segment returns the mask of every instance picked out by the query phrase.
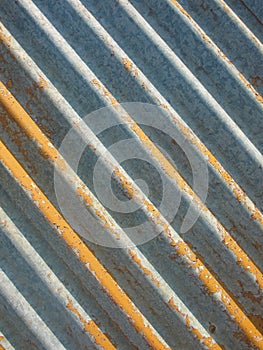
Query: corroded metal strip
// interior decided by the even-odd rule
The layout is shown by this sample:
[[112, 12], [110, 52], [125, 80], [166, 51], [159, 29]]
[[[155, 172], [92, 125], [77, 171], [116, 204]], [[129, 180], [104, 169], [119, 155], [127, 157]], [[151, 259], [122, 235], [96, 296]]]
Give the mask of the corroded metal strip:
[[[177, 124], [181, 131], [193, 145], [199, 149], [203, 153], [204, 157], [208, 158], [208, 162], [235, 197], [247, 211], [251, 213], [251, 217], [256, 221], [263, 225], [263, 218], [262, 214], [238, 184], [234, 180], [228, 172], [227, 172], [213, 155], [184, 122], [161, 96], [158, 92], [133, 63], [129, 58], [125, 57], [122, 60], [127, 69], [133, 76], [135, 80], [137, 79], [139, 84], [143, 84], [149, 93], [156, 101], [158, 103], [167, 108], [171, 113], [172, 120]], [[99, 80], [94, 78], [91, 82], [95, 86], [96, 90], [106, 102], [116, 104], [117, 102], [113, 96], [109, 92], [106, 88]], [[3, 34], [2, 40], [9, 48], [11, 38]], [[111, 46], [115, 43], [113, 40], [109, 41], [109, 35], [105, 39], [105, 43], [109, 42]], [[48, 87], [47, 79], [45, 79], [45, 87]], [[105, 35], [101, 27], [100, 29], [103, 35]], [[145, 134], [139, 129], [142, 136]], [[130, 120], [129, 116], [124, 116]], [[118, 56], [118, 49], [116, 53]], [[132, 125], [135, 124], [131, 121]]]
[[[198, 322], [192, 314], [183, 304], [169, 286], [151, 265], [143, 256], [138, 249], [134, 248], [129, 250], [128, 254], [130, 254], [132, 258], [132, 262], [139, 267], [144, 274], [149, 276], [154, 283], [160, 290], [160, 294], [164, 295], [164, 303], [174, 312], [180, 316], [189, 331], [210, 349], [220, 349], [219, 345], [216, 344], [213, 339]], [[41, 154], [49, 158], [50, 161], [57, 164], [63, 168], [67, 166], [66, 163], [54, 147], [50, 143], [46, 137], [14, 98], [7, 90], [3, 91], [4, 85], [0, 83], [1, 96], [8, 98], [8, 103], [13, 106], [9, 110], [3, 100], [1, 102], [6, 107], [10, 114], [10, 117], [15, 118], [16, 121], [26, 133], [30, 139], [37, 143]], [[97, 204], [96, 206], [100, 211], [99, 215], [96, 210], [95, 214], [99, 220], [104, 221], [106, 220], [107, 227], [112, 227], [112, 233], [114, 229], [119, 230], [116, 223], [115, 224], [112, 218], [111, 221], [107, 221], [108, 216], [104, 213], [104, 208], [103, 208]], [[82, 183], [82, 191], [79, 190], [79, 195], [81, 195], [85, 201], [94, 204], [95, 200], [88, 189], [84, 190], [84, 186]], [[65, 173], [70, 174], [70, 168]], [[77, 184], [77, 177], [75, 176], [74, 180]]]
[[[227, 181], [230, 181], [230, 186], [231, 190], [235, 195], [236, 198], [241, 201], [240, 203], [246, 207], [251, 212], [252, 218], [259, 222], [260, 222], [262, 226], [262, 214], [258, 211], [255, 215], [254, 209], [255, 207], [253, 203], [247, 201], [247, 197], [242, 190], [235, 191], [236, 187], [232, 187], [232, 178], [226, 173], [224, 173], [224, 169], [219, 168], [215, 170], [220, 174], [223, 181], [229, 185]], [[125, 54], [124, 58], [120, 56], [125, 67], [127, 71], [131, 71], [135, 78], [139, 75], [137, 67]], [[98, 80], [93, 80], [93, 83], [99, 88], [100, 88], [103, 94], [108, 96], [109, 92], [105, 88]], [[149, 278], [154, 279], [153, 275], [148, 274], [149, 271], [152, 272], [147, 270], [147, 264], [143, 263], [142, 269], [143, 268], [145, 273]], [[140, 257], [139, 255], [133, 256], [133, 252], [130, 253], [135, 259], [136, 263], [141, 264], [141, 262], [137, 259]], [[44, 88], [49, 87], [49, 83], [40, 85]], [[211, 217], [210, 217], [214, 226], [218, 223]], [[116, 104], [116, 99], [111, 99], [112, 104]], [[255, 216], [259, 215], [260, 219], [259, 221]], [[226, 175], [226, 178], [222, 177], [222, 173]], [[240, 197], [240, 193], [245, 195]], [[237, 250], [240, 247], [236, 246]], [[207, 40], [207, 37], [203, 38]], [[216, 158], [214, 162], [217, 162]], [[172, 300], [170, 304], [173, 304]], [[244, 203], [241, 202], [244, 200]], [[211, 160], [209, 157], [209, 161]]]
[[[250, 265], [247, 265], [247, 266], [250, 266]], [[238, 248], [237, 246], [236, 248]], [[259, 214], [259, 211], [258, 211]], [[241, 258], [242, 259], [242, 258]], [[242, 260], [241, 260], [242, 261]]]
[[[76, 0], [69, 1], [77, 10], [79, 6], [79, 14], [88, 21], [97, 35], [104, 38], [105, 44], [114, 49], [116, 57], [121, 60], [127, 70], [139, 84], [144, 86], [149, 95], [159, 104], [168, 110], [171, 114], [171, 118], [178, 127], [182, 133], [186, 136], [188, 141], [201, 151], [211, 166], [217, 173], [221, 179], [239, 202], [245, 207], [247, 211], [251, 213], [251, 217], [257, 221], [263, 226], [263, 215], [241, 188], [207, 148], [197, 137], [156, 89], [138, 68], [134, 63], [117, 44], [86, 9]], [[86, 70], [87, 79], [90, 75], [90, 84], [107, 104], [111, 104], [117, 106], [118, 104], [115, 98], [93, 73], [88, 68], [84, 63], [57, 32], [52, 27], [49, 29], [50, 23], [46, 29], [50, 34], [54, 35], [54, 40], [59, 37], [72, 53], [72, 62], [76, 62], [83, 67], [82, 73]], [[171, 165], [166, 161], [161, 162], [159, 158], [164, 159], [157, 148], [127, 114], [125, 114], [123, 121], [127, 123], [143, 144], [144, 140], [149, 141], [144, 146], [151, 150], [154, 149], [155, 151], [153, 155], [156, 159], [164, 167], [168, 174], [175, 173], [174, 168], [171, 172]], [[210, 45], [216, 50], [219, 50], [209, 38]], [[177, 4], [184, 15], [186, 13], [179, 4]], [[240, 74], [235, 68], [237, 80]], [[242, 78], [246, 87], [250, 84]], [[244, 139], [244, 143], [250, 145], [248, 139]], [[256, 152], [260, 160], [262, 160], [262, 155]], [[201, 36], [203, 33], [202, 29], [198, 28]], [[136, 14], [130, 5], [129, 10]], [[252, 145], [251, 153], [255, 151]], [[44, 21], [44, 15], [40, 19]], [[187, 13], [187, 18], [191, 17]], [[41, 11], [36, 9], [37, 13]], [[238, 130], [235, 124], [235, 130]], [[145, 28], [147, 27], [144, 20]], [[238, 133], [239, 137], [242, 135]]]
[[[191, 250], [186, 243], [176, 237], [175, 239], [171, 229], [168, 227], [164, 227], [167, 232], [168, 236], [170, 235], [171, 244], [174, 248], [177, 254], [185, 259], [184, 262], [191, 268], [199, 270], [199, 277], [211, 294], [216, 293], [221, 295], [221, 301], [224, 305], [233, 319], [236, 321], [239, 327], [250, 340], [256, 345], [262, 346], [262, 337], [258, 331], [248, 318], [244, 314], [243, 312], [225, 290]], [[2, 96], [11, 98], [11, 106], [5, 105], [11, 115], [14, 115], [18, 108], [17, 103], [5, 89], [5, 93]], [[45, 147], [44, 153], [49, 157], [49, 151], [47, 151], [47, 140], [44, 135], [41, 135], [46, 145], [42, 144], [42, 151], [44, 145]], [[30, 124], [28, 119], [26, 123], [23, 117], [20, 119], [19, 123], [25, 122], [27, 126], [27, 129], [30, 133]], [[262, 277], [259, 271], [256, 270], [256, 275], [259, 274], [258, 281], [262, 284]], [[25, 113], [20, 106], [20, 118], [22, 111], [25, 117]], [[58, 160], [58, 152], [54, 158], [54, 159]], [[52, 146], [52, 152], [56, 152], [54, 148]], [[145, 203], [146, 207], [152, 205]], [[13, 108], [15, 103], [17, 108]], [[36, 135], [34, 132], [31, 136], [35, 135], [36, 139]], [[159, 224], [161, 221], [160, 216], [159, 218]], [[34, 125], [34, 130], [37, 130]], [[257, 267], [252, 266], [253, 269]], [[122, 180], [125, 184], [126, 181]], [[172, 302], [170, 304], [172, 307]]]
[[0, 151], [1, 162], [19, 183], [24, 190], [31, 198], [35, 204], [43, 214], [50, 224], [66, 243], [74, 252], [80, 260], [99, 282], [108, 294], [127, 315], [131, 323], [136, 329], [138, 332], [142, 333], [148, 343], [155, 349], [170, 349], [161, 338], [157, 334], [121, 288], [117, 284], [112, 277], [96, 258], [92, 252], [72, 229], [59, 213], [48, 199], [21, 166], [0, 140]]
[[14, 348], [6, 338], [2, 332], [0, 330], [0, 350], [14, 350]]
[[[174, 179], [184, 192], [192, 198], [195, 198], [196, 204], [201, 206], [204, 210], [203, 215], [208, 221], [212, 223], [226, 248], [235, 254], [237, 260], [244, 271], [249, 271], [255, 276], [257, 284], [262, 288], [262, 275], [256, 266], [247, 255], [223, 227], [214, 217], [204, 204], [199, 199], [175, 169], [160, 152], [159, 150], [149, 139], [129, 116], [126, 116], [127, 121], [144, 146], [150, 150], [152, 156], [156, 158], [157, 160], [165, 170], [168, 176]], [[120, 178], [123, 185], [130, 192], [134, 191], [133, 196], [135, 197], [138, 190], [134, 188], [134, 183], [130, 180], [128, 182], [124, 172], [119, 170], [115, 172]], [[25, 130], [26, 128], [30, 137], [36, 139], [35, 132], [31, 133], [29, 127], [32, 123], [32, 119], [24, 114], [23, 120], [21, 117], [19, 122], [21, 127]], [[239, 199], [245, 203], [252, 204], [242, 191], [238, 187], [234, 187], [234, 192]], [[258, 209], [254, 205], [254, 209], [250, 215], [262, 224], [262, 215]], [[43, 145], [41, 140], [40, 143], [40, 148], [45, 154], [46, 145], [48, 144], [48, 140], [46, 140]], [[226, 174], [222, 174], [226, 179], [230, 179], [230, 183], [235, 184], [227, 172]], [[147, 216], [151, 211], [151, 203], [148, 203], [146, 208]], [[91, 202], [91, 198], [86, 197], [87, 204]], [[13, 109], [13, 116], [16, 114], [15, 109], [20, 108], [16, 105], [17, 107]], [[52, 155], [51, 158], [54, 162], [56, 155]], [[112, 226], [112, 220], [108, 219], [111, 226]], [[108, 155], [106, 159], [111, 159]], [[142, 199], [147, 201], [147, 197]], [[104, 214], [104, 218], [107, 218], [106, 214]], [[80, 189], [80, 195], [83, 190]], [[220, 168], [221, 172], [225, 171]], [[35, 126], [31, 127], [35, 130]], [[41, 136], [41, 132], [37, 134]], [[250, 211], [251, 209], [251, 205], [249, 205]], [[99, 87], [101, 89], [101, 83]], [[53, 150], [50, 152], [54, 152], [54, 148]], [[8, 109], [7, 104], [6, 107]]]

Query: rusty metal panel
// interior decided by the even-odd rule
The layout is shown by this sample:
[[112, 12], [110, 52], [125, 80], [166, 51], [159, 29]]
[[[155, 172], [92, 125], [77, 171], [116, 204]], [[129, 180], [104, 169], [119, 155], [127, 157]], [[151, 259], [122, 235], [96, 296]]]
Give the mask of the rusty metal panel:
[[263, 141], [263, 83], [262, 8], [261, 1], [237, 0], [117, 0], [98, 1], [92, 0], [1, 0], [0, 5], [0, 132], [0, 349], [229, 349], [263, 349], [263, 258]]

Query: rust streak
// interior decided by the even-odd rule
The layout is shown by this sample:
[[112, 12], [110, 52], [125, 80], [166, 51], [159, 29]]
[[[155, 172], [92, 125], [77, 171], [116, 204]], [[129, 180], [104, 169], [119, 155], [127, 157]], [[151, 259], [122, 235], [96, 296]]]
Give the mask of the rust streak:
[[114, 350], [115, 348], [109, 340], [105, 334], [104, 335], [93, 320], [85, 321], [85, 320], [81, 315], [79, 311], [73, 305], [73, 304], [72, 300], [68, 300], [68, 302], [66, 306], [71, 312], [75, 314], [83, 325], [84, 329], [84, 331], [89, 333], [93, 335], [92, 336], [96, 344], [102, 347], [103, 349], [108, 350]]

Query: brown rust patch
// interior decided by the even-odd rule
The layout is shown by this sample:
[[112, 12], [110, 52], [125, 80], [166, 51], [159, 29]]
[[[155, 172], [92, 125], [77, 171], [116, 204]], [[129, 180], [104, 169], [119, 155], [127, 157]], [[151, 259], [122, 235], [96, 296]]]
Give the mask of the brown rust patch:
[[258, 330], [262, 333], [263, 333], [263, 317], [258, 315], [249, 315], [249, 317]]
[[6, 84], [8, 88], [12, 88], [13, 86], [13, 82], [11, 78], [9, 78]]
[[30, 98], [35, 99], [37, 99], [37, 95], [32, 91], [33, 90], [29, 88], [25, 88], [26, 95], [27, 94], [28, 94]]
[[47, 126], [40, 122], [38, 122], [39, 129], [40, 128], [43, 132], [43, 133], [49, 137], [51, 140], [54, 136], [53, 131], [47, 127]]
[[259, 102], [263, 103], [263, 98], [254, 88], [246, 79], [243, 75], [243, 74], [239, 72], [238, 74], [239, 74], [240, 79], [244, 82], [248, 89], [252, 91], [256, 98]]
[[251, 292], [243, 292], [243, 294], [244, 296], [249, 298], [253, 303], [257, 303], [261, 304], [262, 302], [263, 297], [261, 296], [256, 296]]
[[216, 330], [216, 326], [214, 325], [210, 325], [209, 328], [209, 332], [212, 334], [214, 334]]
[[254, 77], [251, 78], [252, 84], [253, 86], [257, 87], [260, 85], [258, 85], [259, 83], [263, 84], [263, 79], [258, 76]]

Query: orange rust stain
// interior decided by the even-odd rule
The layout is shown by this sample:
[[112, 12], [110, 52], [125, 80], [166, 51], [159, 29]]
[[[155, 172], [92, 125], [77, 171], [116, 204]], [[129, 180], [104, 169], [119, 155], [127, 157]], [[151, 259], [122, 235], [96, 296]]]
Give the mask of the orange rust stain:
[[252, 212], [251, 217], [256, 220], [260, 222], [262, 222], [262, 214], [256, 207]]
[[137, 255], [136, 254], [136, 253], [131, 250], [129, 250], [129, 254], [130, 254], [133, 260], [142, 270], [147, 276], [149, 276], [152, 281], [159, 287], [160, 285], [160, 283], [148, 269], [144, 267], [141, 261]]
[[[137, 124], [133, 122], [131, 128], [138, 136], [142, 141], [146, 147], [150, 150], [152, 155], [159, 161], [166, 171], [168, 175], [175, 179], [182, 189], [186, 191], [191, 195], [192, 195], [201, 208], [207, 210], [204, 204], [199, 199], [189, 186], [169, 162], [162, 154], [159, 150], [150, 140], [144, 132], [139, 128]], [[220, 224], [219, 225], [218, 229], [223, 236], [223, 242], [227, 248], [231, 250], [236, 256], [239, 264], [246, 270], [253, 274], [258, 284], [262, 289], [263, 285], [263, 281], [262, 274], [256, 266]], [[163, 225], [164, 232], [167, 232], [168, 226], [163, 224], [159, 211], [148, 201], [143, 201], [143, 203], [147, 208], [147, 209], [154, 217], [154, 223]], [[135, 190], [132, 184], [128, 182], [123, 174], [116, 168], [114, 172], [120, 180], [122, 185], [128, 192], [131, 198], [135, 196]], [[233, 184], [233, 180], [229, 174], [222, 168], [214, 157], [206, 149], [210, 160], [212, 160], [217, 167], [218, 170], [226, 182]], [[244, 192], [239, 188], [234, 188], [234, 193], [239, 201], [244, 194]], [[260, 213], [257, 213], [259, 218]]]
[[6, 350], [3, 346], [3, 345], [0, 344], [0, 350]]
[[118, 103], [118, 102], [112, 95], [105, 87], [103, 87], [103, 91], [104, 95], [105, 96], [109, 98], [112, 105], [117, 105]]
[[220, 50], [217, 51], [219, 55], [220, 56], [224, 59], [227, 59], [227, 56]]
[[73, 301], [69, 300], [67, 305], [66, 306], [71, 312], [75, 314], [83, 325], [84, 327], [84, 331], [85, 331], [91, 334], [94, 339], [96, 344], [101, 346], [103, 349], [107, 349], [114, 350], [115, 348], [106, 336], [106, 335], [102, 333], [96, 324], [93, 320], [85, 321], [85, 320], [81, 315], [79, 311], [73, 306]]
[[240, 202], [244, 199], [245, 195], [244, 192], [240, 189], [242, 188], [236, 187], [233, 188], [233, 192], [235, 195], [236, 199]]
[[1, 341], [5, 339], [4, 336], [0, 336], [0, 341]]
[[150, 325], [145, 325], [145, 321], [142, 315], [132, 302], [124, 291], [119, 287], [117, 283], [97, 259], [90, 249], [88, 247], [73, 230], [56, 209], [21, 166], [0, 139], [0, 160], [9, 170], [12, 174], [20, 183], [26, 192], [29, 193], [36, 206], [40, 209], [43, 214], [50, 223], [52, 227], [58, 229], [60, 233], [60, 236], [66, 243], [77, 255], [80, 260], [89, 270], [98, 281], [113, 301], [127, 314], [129, 321], [135, 328], [139, 332], [143, 335], [145, 339], [153, 348], [162, 350], [171, 349], [161, 342], [153, 330]]
[[118, 102], [112, 95], [97, 79], [93, 79], [92, 82], [100, 91], [101, 89], [105, 97], [109, 98], [110, 101], [113, 106], [115, 106], [119, 103]]
[[115, 106], [119, 104], [117, 100], [111, 95], [110, 97], [110, 101], [113, 106]]
[[123, 58], [122, 61], [123, 64], [126, 70], [130, 73], [134, 73], [134, 76], [137, 77], [138, 77], [139, 73], [138, 67], [137, 69], [136, 67], [132, 62], [132, 61], [127, 58]]
[[48, 84], [46, 80], [41, 76], [40, 75], [38, 85], [40, 89], [47, 88], [48, 86]]
[[201, 35], [204, 41], [208, 42], [209, 44], [213, 44], [210, 39], [206, 34], [202, 32]]
[[4, 43], [6, 46], [10, 47], [10, 45], [12, 37], [10, 36], [6, 36], [4, 33], [0, 32], [0, 42]]
[[122, 62], [125, 68], [128, 72], [132, 72], [133, 67], [133, 63], [127, 58], [123, 58], [122, 61]]
[[84, 186], [82, 188], [80, 187], [77, 188], [77, 191], [78, 195], [82, 197], [87, 207], [92, 207], [93, 205], [93, 201], [91, 196], [86, 193]]
[[100, 89], [101, 88], [101, 84], [100, 83], [97, 79], [93, 79], [92, 82], [96, 87]]
[[209, 336], [203, 336], [198, 329], [194, 328], [191, 324], [191, 322], [189, 316], [181, 311], [179, 307], [176, 305], [175, 304], [172, 298], [171, 298], [168, 303], [174, 309], [185, 319], [185, 324], [187, 328], [207, 349], [213, 350], [217, 350], [222, 349], [220, 345], [214, 342], [213, 338]]
[[172, 0], [172, 1], [180, 11], [183, 15], [184, 14], [187, 18], [192, 19], [189, 13], [175, 0]]

